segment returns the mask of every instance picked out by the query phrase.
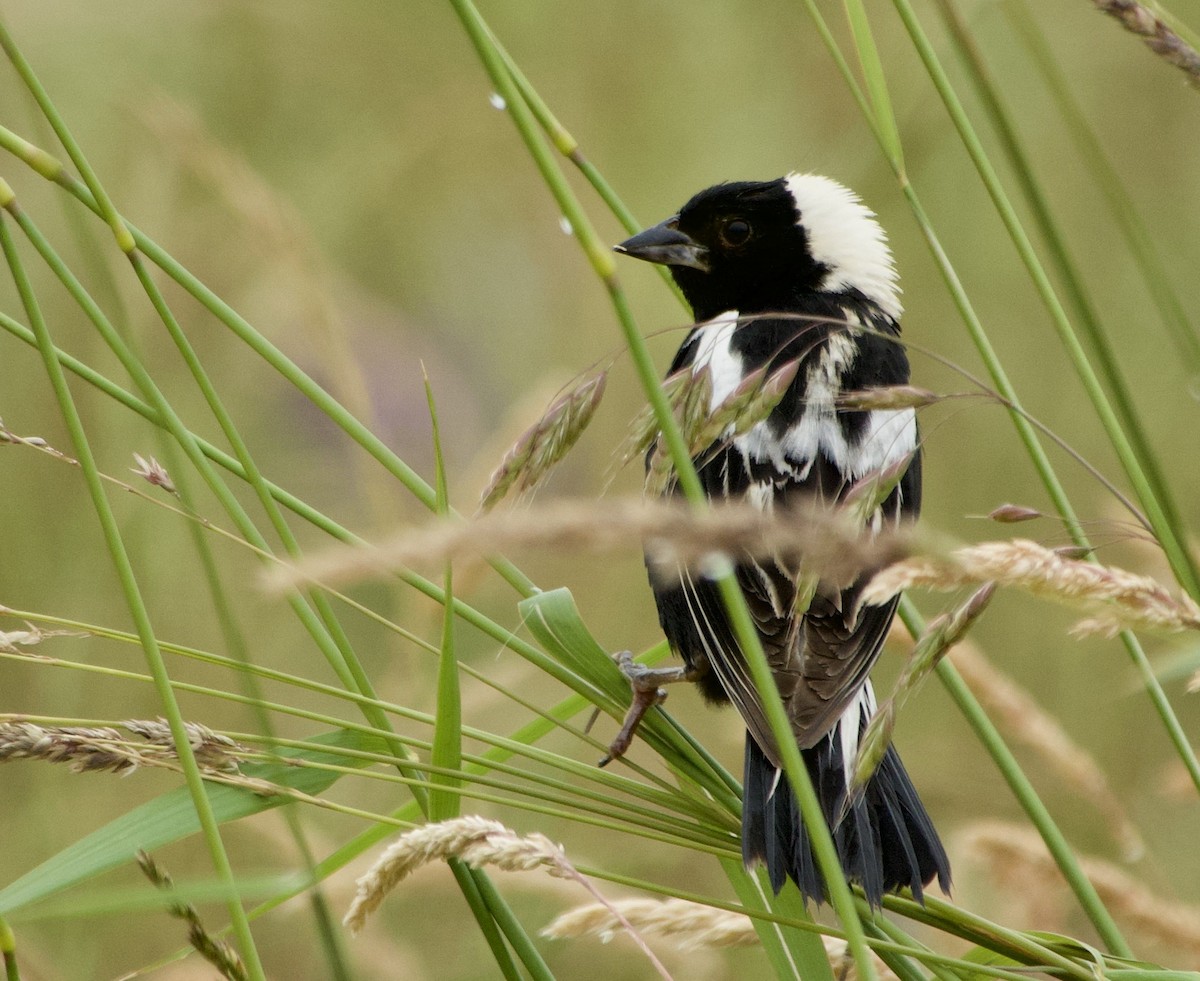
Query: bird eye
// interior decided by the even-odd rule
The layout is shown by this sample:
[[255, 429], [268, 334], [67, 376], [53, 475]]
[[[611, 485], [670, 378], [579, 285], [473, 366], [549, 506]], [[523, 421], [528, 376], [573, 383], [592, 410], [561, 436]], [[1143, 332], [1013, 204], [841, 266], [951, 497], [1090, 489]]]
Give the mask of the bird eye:
[[750, 238], [752, 234], [752, 229], [749, 223], [741, 219], [732, 219], [724, 224], [720, 231], [721, 240], [726, 246], [735, 247], [745, 244]]

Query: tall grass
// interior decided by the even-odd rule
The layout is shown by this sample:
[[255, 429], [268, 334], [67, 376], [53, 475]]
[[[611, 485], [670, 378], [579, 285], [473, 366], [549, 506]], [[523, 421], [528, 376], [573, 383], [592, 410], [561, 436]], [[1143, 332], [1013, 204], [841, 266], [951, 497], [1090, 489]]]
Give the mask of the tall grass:
[[[1, 102], [0, 241], [9, 275], [0, 309], [0, 450], [8, 462], [0, 616], [0, 742], [7, 860], [0, 869], [0, 948], [9, 977], [148, 975], [198, 957], [226, 977], [736, 976], [901, 978], [1194, 977], [1198, 913], [1178, 908], [1200, 867], [1188, 846], [1200, 771], [1179, 704], [1142, 644], [1178, 647], [1174, 678], [1196, 667], [1196, 564], [1188, 381], [1200, 376], [1194, 288], [1172, 251], [1196, 257], [1188, 221], [1170, 221], [1198, 191], [1190, 170], [1151, 195], [1102, 148], [1112, 106], [1086, 106], [1092, 61], [1053, 54], [1082, 44], [1130, 78], [1121, 111], [1154, 116], [1167, 154], [1196, 135], [1170, 63], [1186, 69], [1190, 33], [1163, 12], [1108, 11], [1156, 42], [1148, 52], [1085, 3], [1073, 17], [1008, 0], [998, 10], [954, 3], [822, 6], [696, 5], [606, 55], [662, 56], [668, 89], [693, 95], [665, 110], [662, 151], [624, 145], [629, 113], [659, 105], [651, 77], [604, 66], [604, 80], [640, 79], [616, 126], [586, 151], [573, 131], [604, 131], [569, 106], [593, 38], [544, 42], [510, 10], [493, 26], [469, 0], [451, 0], [435, 23], [427, 10], [392, 13], [414, 65], [438, 66], [460, 118], [492, 112], [474, 138], [504, 147], [474, 184], [451, 172], [439, 211], [411, 192], [394, 212], [367, 207], [347, 230], [347, 261], [366, 282], [391, 220], [408, 236], [393, 275], [412, 309], [471, 322], [456, 343], [418, 335], [380, 360], [334, 298], [347, 292], [294, 211], [192, 115], [156, 98], [151, 132], [186, 134], [186, 168], [108, 145], [121, 110], [107, 102], [98, 128], [28, 57], [48, 23], [31, 8], [0, 29], [12, 89]], [[796, 166], [836, 171], [813, 145], [779, 168], [795, 139], [768, 110], [828, 105], [839, 160], [853, 159], [904, 263], [917, 391], [933, 468], [917, 556], [878, 588], [938, 586], [952, 595], [906, 598], [895, 646], [911, 656], [868, 747], [897, 732], [956, 862], [954, 898], [894, 896], [874, 910], [838, 876], [835, 850], [777, 699], [764, 698], [831, 891], [828, 908], [807, 909], [790, 883], [778, 896], [739, 860], [739, 785], [723, 762], [739, 727], [696, 712], [682, 690], [649, 713], [627, 759], [597, 768], [630, 696], [609, 648], [642, 642], [641, 662], [663, 664], [638, 557], [647, 529], [676, 550], [698, 535], [791, 536], [710, 512], [689, 459], [689, 392], [660, 374], [686, 313], [668, 290], [628, 290], [608, 245], [616, 227], [637, 228], [621, 185], [660, 218], [704, 181]], [[656, 430], [695, 518], [650, 512], [618, 499], [639, 480], [625, 467]], [[234, 230], [174, 227], [192, 192], [159, 189], [166, 175], [203, 182], [272, 252], [242, 257]], [[393, 163], [330, 153], [332, 179], [303, 203], [314, 225], [331, 190], [349, 200], [357, 177], [383, 202]], [[773, 687], [739, 588], [726, 572], [721, 591], [760, 690]], [[1090, 630], [1116, 635], [1132, 671], [1094, 640], [1083, 655], [1045, 596], [1084, 605]], [[494, 408], [551, 365], [566, 362], [548, 406], [503, 421]], [[494, 238], [488, 193], [517, 187], [527, 213]], [[221, 13], [221, 37], [263, 42], [271, 15]], [[401, 141], [420, 158], [426, 131], [448, 141], [459, 119], [439, 111]], [[1149, 759], [1175, 777], [1179, 805], [1127, 771]], [[350, 136], [311, 106], [306, 150]], [[535, 335], [528, 316], [565, 292], [573, 313]], [[735, 68], [769, 52], [771, 87], [744, 89]], [[474, 459], [463, 409], [475, 404], [495, 448]], [[397, 510], [420, 529], [377, 549]], [[705, 92], [726, 90], [735, 113], [701, 112]], [[736, 405], [769, 409], [771, 378]], [[482, 486], [485, 509], [522, 509], [468, 525]], [[448, 150], [458, 168], [488, 148], [464, 143]], [[681, 116], [704, 133], [683, 159]], [[258, 147], [268, 165], [287, 169], [291, 150]], [[563, 507], [544, 503], [554, 482], [576, 491]], [[380, 304], [354, 293], [356, 316], [368, 321]], [[321, 326], [305, 334], [280, 329], [290, 315]], [[1104, 229], [1102, 248], [1090, 248], [1076, 225]], [[627, 937], [621, 949], [596, 948], [588, 935]], [[951, 552], [951, 539], [1004, 538]], [[523, 432], [506, 456], [496, 430]], [[358, 44], [371, 48], [369, 21], [355, 21]], [[524, 233], [540, 245], [516, 268]], [[1026, 94], [1034, 73], [1050, 111]], [[707, 53], [718, 36], [738, 58]], [[993, 512], [984, 532], [963, 517]], [[618, 91], [589, 104], [613, 112]]]

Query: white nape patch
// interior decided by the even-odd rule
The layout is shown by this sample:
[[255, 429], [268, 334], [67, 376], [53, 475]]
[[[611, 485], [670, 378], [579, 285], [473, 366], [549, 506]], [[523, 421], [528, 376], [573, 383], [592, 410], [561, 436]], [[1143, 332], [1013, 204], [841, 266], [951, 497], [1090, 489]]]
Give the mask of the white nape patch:
[[875, 711], [876, 703], [871, 682], [867, 680], [857, 695], [840, 717], [837, 726], [837, 736], [839, 740], [842, 754], [844, 778], [848, 790], [849, 790], [859, 745], [860, 728], [864, 720], [869, 720]]
[[729, 309], [697, 327], [698, 337], [696, 353], [692, 362], [693, 376], [708, 365], [711, 378], [712, 388], [709, 412], [713, 410], [730, 395], [744, 378], [744, 366], [742, 357], [731, 350], [731, 342], [739, 321], [739, 311]]
[[832, 292], [853, 288], [877, 303], [886, 314], [898, 320], [902, 312], [895, 268], [886, 237], [873, 212], [864, 205], [856, 194], [832, 179], [818, 175], [792, 173], [787, 176], [786, 182], [800, 215], [800, 223], [807, 233], [810, 252], [814, 259], [830, 269], [820, 286], [822, 290]]

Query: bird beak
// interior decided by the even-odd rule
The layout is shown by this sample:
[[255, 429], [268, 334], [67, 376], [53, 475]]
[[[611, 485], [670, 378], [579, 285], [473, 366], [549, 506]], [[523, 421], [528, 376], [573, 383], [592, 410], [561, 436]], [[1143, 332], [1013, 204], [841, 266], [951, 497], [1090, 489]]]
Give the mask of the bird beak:
[[614, 251], [647, 261], [672, 266], [684, 266], [706, 272], [710, 270], [707, 249], [678, 229], [678, 216], [674, 216], [614, 246]]

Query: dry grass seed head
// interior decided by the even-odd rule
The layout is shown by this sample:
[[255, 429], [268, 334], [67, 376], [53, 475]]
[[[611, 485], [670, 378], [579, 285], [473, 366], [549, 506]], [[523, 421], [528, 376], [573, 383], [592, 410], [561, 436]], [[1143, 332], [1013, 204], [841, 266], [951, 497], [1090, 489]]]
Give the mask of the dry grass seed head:
[[110, 772], [127, 775], [148, 761], [137, 749], [129, 746], [117, 730], [109, 727], [45, 727], [26, 722], [0, 723], [0, 763], [22, 760], [39, 760], [51, 763], [66, 763], [73, 772]]
[[895, 410], [909, 408], [923, 408], [941, 401], [942, 397], [929, 390], [912, 385], [896, 385], [846, 392], [839, 395], [836, 400], [839, 408], [867, 411], [872, 410]]
[[[245, 981], [247, 974], [240, 957], [232, 945], [211, 935], [204, 926], [195, 907], [176, 898], [172, 898], [166, 909], [171, 915], [188, 923], [188, 943], [228, 981]], [[148, 853], [139, 849], [135, 858], [141, 871], [157, 888], [166, 893], [174, 893], [174, 884], [169, 874]]]
[[133, 456], [137, 465], [129, 470], [136, 475], [141, 477], [152, 485], [160, 487], [168, 493], [177, 496], [177, 490], [169, 474], [163, 465], [152, 456], [146, 458], [135, 452]]
[[[51, 763], [66, 763], [73, 772], [111, 772], [127, 776], [140, 766], [176, 765], [178, 758], [169, 727], [163, 719], [155, 721], [133, 720], [122, 723], [123, 727], [145, 739], [145, 743], [130, 742], [116, 728], [43, 726], [28, 722], [12, 722], [0, 724], [0, 763], [21, 760], [40, 760]], [[196, 723], [186, 723], [189, 740], [198, 764], [209, 772], [236, 773], [239, 768], [235, 753], [245, 750], [232, 740]]]
[[1194, 86], [1200, 86], [1200, 54], [1177, 33], [1147, 5], [1133, 0], [1092, 0], [1096, 7], [1119, 21], [1126, 30], [1141, 37], [1149, 48], [1169, 63], [1185, 72]]
[[623, 930], [614, 913], [615, 908], [640, 931], [673, 939], [682, 950], [706, 947], [752, 946], [760, 941], [749, 917], [684, 900], [628, 899], [612, 901], [613, 910], [602, 904], [587, 904], [561, 914], [541, 931], [541, 935], [553, 939], [564, 939], [594, 936], [607, 943]]
[[[636, 459], [644, 456], [654, 443], [659, 433], [658, 421], [652, 405], [646, 404], [631, 423], [619, 460], [619, 465], [624, 466]], [[662, 383], [662, 388], [672, 411], [678, 414], [685, 389], [692, 383], [693, 375], [689, 367], [669, 375]]]
[[[196, 722], [184, 722], [190, 745], [197, 762], [202, 768], [232, 773], [238, 771], [239, 766], [236, 754], [248, 752], [247, 748], [230, 738]], [[171, 755], [175, 755], [173, 735], [166, 720], [160, 717], [156, 720], [127, 720], [122, 723], [123, 727], [145, 739], [148, 743], [169, 751]]]
[[603, 396], [607, 373], [602, 372], [580, 382], [552, 404], [538, 421], [521, 435], [497, 468], [482, 495], [480, 509], [485, 512], [491, 509], [511, 490], [524, 491], [534, 486], [555, 466], [578, 440], [590, 422]]
[[476, 557], [530, 547], [599, 551], [627, 547], [643, 547], [652, 568], [677, 573], [679, 566], [701, 565], [714, 554], [777, 558], [816, 572], [828, 580], [851, 580], [864, 569], [886, 563], [907, 552], [907, 536], [901, 528], [866, 537], [851, 516], [814, 502], [765, 512], [745, 502], [718, 503], [705, 512], [695, 512], [683, 502], [665, 497], [574, 502], [563, 501], [542, 505], [532, 511], [493, 512], [470, 522], [440, 521], [401, 534], [378, 546], [334, 548], [293, 567], [280, 567], [266, 578], [268, 588], [281, 591], [312, 580], [331, 586], [388, 574], [392, 569]]
[[357, 893], [342, 922], [353, 932], [358, 932], [391, 890], [415, 870], [431, 861], [457, 858], [472, 866], [491, 865], [510, 871], [525, 871], [542, 867], [552, 875], [567, 878], [573, 871], [561, 848], [542, 835], [519, 836], [499, 822], [478, 816], [466, 816], [422, 826], [405, 833], [386, 849], [367, 872], [357, 880]]
[[919, 585], [944, 591], [989, 580], [1087, 611], [1091, 616], [1077, 623], [1072, 632], [1078, 636], [1096, 633], [1111, 635], [1125, 628], [1175, 631], [1200, 628], [1200, 608], [1186, 595], [1175, 597], [1158, 581], [1125, 570], [1066, 556], [1029, 540], [983, 542], [940, 556], [926, 555], [909, 557], [879, 572], [866, 587], [861, 603], [880, 603], [906, 589]]
[[[721, 910], [685, 900], [626, 899], [613, 901], [610, 908], [600, 904], [590, 904], [564, 912], [541, 931], [541, 935], [553, 939], [571, 939], [593, 936], [607, 943], [622, 931], [623, 925], [617, 918], [617, 914], [643, 934], [656, 935], [673, 940], [682, 950], [753, 946], [759, 944], [759, 937], [750, 918], [743, 914]], [[841, 981], [851, 981], [857, 977], [845, 940], [822, 935], [823, 943]], [[877, 958], [873, 958], [879, 981], [895, 981], [896, 976]]]
[[923, 634], [916, 642], [892, 692], [877, 709], [860, 741], [859, 749], [853, 764], [852, 788], [863, 788], [881, 763], [891, 740], [898, 712], [907, 700], [924, 682], [951, 648], [962, 641], [966, 633], [987, 607], [994, 592], [994, 584], [987, 583], [981, 587], [958, 608], [929, 622]]
[[999, 523], [1019, 523], [1043, 517], [1042, 512], [1035, 509], [1014, 504], [1006, 503], [992, 510], [986, 517]]

